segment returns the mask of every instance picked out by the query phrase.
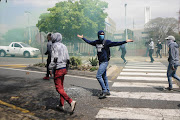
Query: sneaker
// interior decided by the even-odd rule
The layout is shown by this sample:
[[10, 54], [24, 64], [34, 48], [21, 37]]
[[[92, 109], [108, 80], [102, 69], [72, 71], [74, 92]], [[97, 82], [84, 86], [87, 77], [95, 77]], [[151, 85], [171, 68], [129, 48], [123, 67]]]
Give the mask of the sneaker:
[[127, 61], [125, 61], [124, 64], [127, 64]]
[[110, 92], [106, 92], [106, 95], [109, 96], [110, 96]]
[[46, 80], [49, 80], [49, 77], [45, 77], [42, 79]]
[[106, 98], [106, 93], [102, 92], [99, 97], [99, 99], [103, 99]]
[[56, 108], [62, 111], [64, 111], [64, 106], [57, 105]]
[[173, 91], [173, 88], [168, 87], [166, 88], [164, 89], [166, 90]]
[[71, 104], [72, 110], [71, 108], [72, 111], [70, 112], [74, 112], [76, 104], [76, 101], [72, 101]]

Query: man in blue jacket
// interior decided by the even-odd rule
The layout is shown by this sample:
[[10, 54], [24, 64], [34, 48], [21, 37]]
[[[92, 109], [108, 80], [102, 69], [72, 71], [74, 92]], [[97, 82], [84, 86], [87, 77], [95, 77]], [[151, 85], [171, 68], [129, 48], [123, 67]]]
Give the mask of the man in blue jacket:
[[108, 79], [106, 75], [106, 69], [108, 65], [108, 61], [110, 60], [110, 48], [108, 47], [118, 46], [124, 44], [128, 42], [133, 42], [133, 40], [128, 40], [120, 42], [113, 42], [109, 40], [105, 40], [105, 35], [104, 31], [100, 30], [97, 35], [98, 35], [98, 40], [92, 41], [90, 41], [83, 37], [83, 35], [77, 35], [78, 37], [82, 39], [87, 43], [93, 46], [96, 46], [97, 50], [97, 54], [99, 62], [99, 67], [96, 77], [100, 84], [102, 89], [102, 93], [100, 94], [99, 99], [107, 98], [106, 97], [106, 95], [110, 95], [110, 92], [108, 83]]
[[169, 83], [169, 87], [165, 89], [167, 89], [171, 91], [173, 90], [172, 83], [172, 77], [176, 79], [180, 82], [180, 77], [176, 75], [176, 72], [179, 65], [179, 47], [177, 43], [176, 44], [174, 36], [167, 36], [169, 37], [165, 38], [167, 40], [167, 44], [169, 48], [169, 57], [168, 59], [169, 63], [167, 73], [168, 81]]

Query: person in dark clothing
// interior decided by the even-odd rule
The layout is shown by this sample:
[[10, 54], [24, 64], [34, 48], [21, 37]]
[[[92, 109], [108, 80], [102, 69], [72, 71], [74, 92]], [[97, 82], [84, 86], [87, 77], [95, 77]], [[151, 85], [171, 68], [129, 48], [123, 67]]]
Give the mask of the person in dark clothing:
[[50, 32], [47, 36], [48, 41], [47, 46], [47, 52], [46, 50], [45, 55], [48, 55], [46, 69], [47, 67], [47, 72], [45, 77], [42, 79], [46, 80], [49, 80], [49, 74], [52, 78], [52, 74], [49, 69], [49, 65], [51, 61], [51, 49], [52, 43], [51, 38], [51, 34]]
[[97, 54], [99, 62], [99, 69], [98, 69], [96, 77], [100, 84], [102, 89], [102, 93], [100, 94], [99, 99], [107, 98], [106, 97], [106, 95], [110, 95], [110, 92], [108, 83], [108, 79], [106, 75], [106, 71], [108, 64], [109, 59], [110, 61], [110, 47], [117, 46], [124, 44], [128, 42], [133, 42], [133, 40], [129, 40], [129, 39], [125, 41], [119, 42], [113, 42], [109, 40], [105, 40], [105, 35], [104, 31], [100, 30], [97, 34], [98, 36], [98, 40], [92, 41], [90, 41], [83, 37], [83, 35], [77, 35], [78, 37], [82, 39], [87, 43], [93, 46], [96, 46], [97, 50]]
[[167, 36], [169, 37], [165, 38], [167, 40], [167, 44], [169, 48], [169, 56], [168, 61], [169, 63], [167, 71], [167, 76], [169, 84], [169, 87], [168, 88], [164, 88], [171, 91], [173, 90], [172, 83], [172, 77], [179, 81], [180, 83], [180, 77], [176, 75], [176, 72], [179, 65], [179, 46], [175, 41], [175, 40], [174, 36]]
[[159, 39], [158, 42], [156, 45], [157, 50], [156, 53], [158, 59], [158, 55], [159, 55], [161, 59], [162, 57], [161, 53], [162, 45], [160, 41]]
[[124, 43], [123, 46], [122, 44], [119, 48], [119, 52], [121, 50], [122, 51], [121, 56], [122, 60], [123, 59], [125, 65], [127, 62], [125, 58], [126, 52], [126, 48]]

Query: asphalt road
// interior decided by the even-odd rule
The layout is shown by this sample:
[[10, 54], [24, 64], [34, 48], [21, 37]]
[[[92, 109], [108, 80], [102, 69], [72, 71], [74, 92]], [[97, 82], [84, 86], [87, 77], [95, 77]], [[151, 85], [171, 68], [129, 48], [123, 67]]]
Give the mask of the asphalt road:
[[[66, 111], [59, 111], [56, 107], [59, 101], [59, 95], [56, 91], [54, 85], [53, 79], [49, 80], [42, 80], [45, 74], [41, 72], [29, 71], [23, 70], [23, 68], [19, 69], [14, 68], [0, 67], [0, 95], [1, 93], [0, 100], [6, 103], [17, 106], [11, 111], [15, 114], [11, 114], [11, 118], [17, 118], [16, 114], [21, 115], [22, 111], [17, 109], [17, 107], [30, 111], [36, 118], [41, 119], [85, 119], [90, 120], [98, 118], [104, 119], [126, 119], [130, 116], [136, 116], [142, 112], [138, 113], [128, 112], [129, 109], [131, 109], [138, 112], [139, 108], [144, 110], [146, 108], [151, 110], [152, 114], [156, 113], [155, 109], [159, 111], [164, 110], [175, 110], [173, 118], [178, 120], [180, 115], [180, 101], [175, 98], [179, 96], [179, 89], [175, 89], [177, 90], [172, 92], [164, 91], [162, 87], [157, 87], [156, 84], [166, 84], [167, 86], [167, 81], [157, 81], [148, 80], [150, 81], [121, 79], [117, 78], [110, 80], [109, 84], [112, 96], [102, 100], [98, 99], [98, 95], [100, 92], [100, 86], [97, 80], [92, 78], [81, 77], [68, 75], [65, 77], [64, 86], [67, 93], [72, 99], [77, 101], [77, 106], [74, 114], [69, 113], [70, 107], [66, 102], [65, 107]], [[29, 64], [35, 60], [31, 59], [27, 59], [23, 58], [18, 58], [14, 61], [13, 58], [5, 60], [0, 58], [0, 64], [10, 64], [12, 60], [16, 64], [28, 63], [27, 61], [29, 60]], [[2, 109], [8, 113], [10, 107], [0, 103], [0, 111]], [[130, 115], [123, 118], [119, 115], [125, 111]], [[8, 120], [9, 115], [2, 112], [0, 112], [0, 117], [6, 115], [7, 120]], [[160, 117], [168, 120], [168, 116], [163, 116], [163, 111]], [[123, 86], [114, 87], [114, 83], [119, 83]], [[137, 66], [144, 67], [148, 66], [143, 66], [140, 61]], [[128, 67], [134, 67], [130, 62]], [[169, 93], [175, 96], [169, 98]], [[135, 83], [137, 83], [135, 87], [130, 86]], [[118, 60], [115, 62], [121, 66]], [[149, 85], [150, 84], [156, 85], [156, 87]], [[133, 76], [134, 78], [142, 76]], [[125, 85], [130, 82], [129, 86]], [[159, 94], [160, 95], [158, 99], [156, 98]], [[155, 93], [157, 96], [154, 96]], [[38, 61], [35, 59], [37, 63]], [[164, 79], [165, 77], [161, 78]], [[105, 113], [105, 115], [102, 114]]]

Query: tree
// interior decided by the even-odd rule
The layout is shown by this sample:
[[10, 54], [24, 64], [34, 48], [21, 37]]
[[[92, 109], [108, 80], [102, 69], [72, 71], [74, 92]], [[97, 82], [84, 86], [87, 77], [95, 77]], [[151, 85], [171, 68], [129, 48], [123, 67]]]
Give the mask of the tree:
[[107, 3], [99, 0], [81, 0], [73, 2], [73, 0], [67, 0], [69, 1], [65, 1], [57, 3], [54, 7], [48, 9], [49, 13], [45, 13], [40, 16], [40, 20], [38, 22], [36, 26], [38, 27], [40, 31], [44, 31], [45, 33], [50, 32], [59, 32], [63, 35], [63, 39], [67, 41], [71, 41], [73, 42], [79, 40], [76, 36], [78, 34], [84, 34], [84, 36], [91, 38], [96, 36], [98, 30], [103, 30], [105, 27], [105, 18], [107, 17], [107, 13], [104, 12], [108, 5]]
[[164, 38], [168, 36], [170, 30], [171, 31], [176, 32], [177, 30], [178, 25], [178, 21], [174, 18], [159, 18], [161, 17], [153, 19], [145, 25], [145, 31], [148, 32], [149, 38], [152, 38], [156, 40], [164, 40]]
[[22, 28], [18, 28], [16, 29], [12, 29], [5, 33], [5, 35], [3, 35], [4, 40], [9, 43], [12, 42], [24, 42], [25, 41], [24, 34], [24, 29]]

